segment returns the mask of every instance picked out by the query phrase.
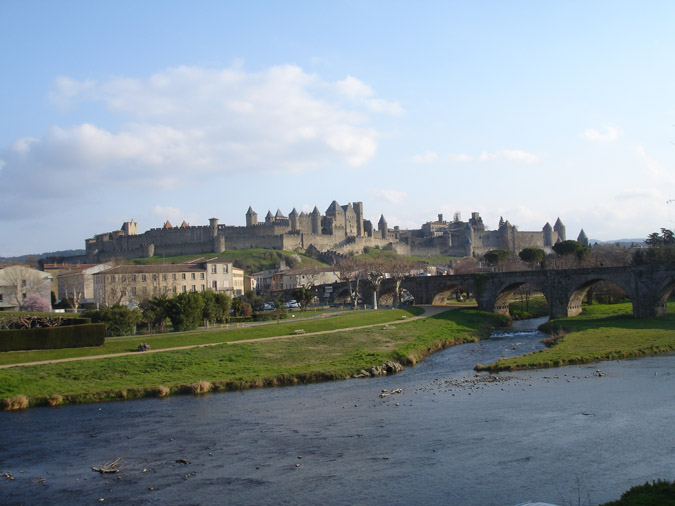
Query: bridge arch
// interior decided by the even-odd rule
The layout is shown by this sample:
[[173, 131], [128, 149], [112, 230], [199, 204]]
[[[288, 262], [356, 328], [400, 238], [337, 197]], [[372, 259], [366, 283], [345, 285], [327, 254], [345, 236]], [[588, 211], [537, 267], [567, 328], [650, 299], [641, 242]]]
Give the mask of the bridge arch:
[[435, 289], [431, 299], [431, 304], [436, 305], [445, 305], [450, 297], [458, 290], [471, 295], [474, 296], [472, 288], [466, 284], [459, 282], [451, 282], [444, 284]]
[[588, 292], [592, 288], [602, 282], [617, 286], [623, 290], [631, 301], [635, 313], [635, 304], [634, 297], [632, 293], [632, 287], [624, 284], [620, 278], [599, 277], [595, 277], [590, 279], [585, 280], [581, 283], [572, 287], [568, 292], [567, 297], [567, 310], [565, 316], [578, 316], [582, 311], [582, 303]]
[[675, 279], [670, 279], [661, 286], [656, 293], [656, 298], [654, 306], [654, 316], [662, 316], [667, 314], [667, 304], [668, 300], [675, 290]]
[[497, 295], [494, 302], [493, 312], [505, 315], [510, 317], [510, 310], [509, 305], [516, 291], [520, 288], [527, 286], [531, 287], [538, 292], [542, 293], [545, 299], [549, 302], [547, 297], [546, 290], [531, 281], [519, 280], [520, 281], [511, 282], [497, 290]]

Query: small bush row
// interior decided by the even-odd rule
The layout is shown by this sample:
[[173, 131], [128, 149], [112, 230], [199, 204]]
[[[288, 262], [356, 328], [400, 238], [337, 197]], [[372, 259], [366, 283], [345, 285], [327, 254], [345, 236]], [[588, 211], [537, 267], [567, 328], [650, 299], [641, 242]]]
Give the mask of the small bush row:
[[101, 346], [105, 343], [105, 324], [88, 324], [16, 330], [0, 330], [0, 352], [24, 350], [53, 349]]

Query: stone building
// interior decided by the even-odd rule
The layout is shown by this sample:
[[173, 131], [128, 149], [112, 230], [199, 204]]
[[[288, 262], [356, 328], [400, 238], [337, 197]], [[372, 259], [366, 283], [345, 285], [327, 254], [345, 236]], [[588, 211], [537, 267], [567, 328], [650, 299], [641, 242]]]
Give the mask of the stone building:
[[492, 249], [504, 249], [516, 254], [526, 248], [533, 247], [539, 248], [550, 254], [556, 242], [566, 240], [565, 227], [559, 217], [552, 228], [549, 222], [545, 224], [541, 231], [520, 231], [507, 220], [500, 219], [498, 230], [487, 230], [479, 213], [473, 212], [470, 219], [466, 222], [461, 220], [461, 216], [457, 212], [452, 221], [445, 221], [442, 214], [438, 214], [438, 220], [426, 223], [418, 230], [412, 230], [400, 231], [397, 235], [398, 241], [408, 247], [408, 254], [424, 256], [441, 256], [474, 257], [481, 256]]
[[33, 295], [38, 295], [47, 302], [51, 307], [51, 286], [52, 276], [48, 273], [41, 271], [22, 265], [13, 265], [9, 266], [3, 265], [0, 268], [0, 311], [15, 311], [19, 310], [28, 296]]
[[143, 300], [164, 294], [170, 297], [180, 293], [210, 290], [225, 293], [231, 296], [243, 295], [244, 289], [244, 277], [243, 270], [235, 267], [230, 263], [218, 258], [207, 259], [201, 258], [180, 264], [144, 265], [123, 265], [93, 274], [94, 283], [94, 299], [97, 304], [108, 306], [118, 303], [131, 306], [136, 305]]
[[[73, 268], [62, 271], [57, 277], [57, 299], [62, 300], [68, 299], [72, 303], [83, 304], [95, 302], [94, 295], [94, 274], [104, 271], [113, 267], [113, 264], [98, 264], [92, 265], [86, 264], [82, 264], [82, 268], [76, 264], [71, 266]], [[47, 265], [45, 265], [45, 270], [47, 269]]]

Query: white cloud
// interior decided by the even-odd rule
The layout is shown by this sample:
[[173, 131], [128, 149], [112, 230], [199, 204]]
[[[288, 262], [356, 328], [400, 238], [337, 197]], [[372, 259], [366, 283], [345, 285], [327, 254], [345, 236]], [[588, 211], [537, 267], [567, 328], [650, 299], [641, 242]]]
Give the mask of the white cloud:
[[186, 213], [177, 207], [156, 205], [152, 209], [153, 214], [162, 219], [162, 222], [169, 220], [173, 226], [179, 226], [184, 221], [190, 224], [196, 224], [200, 222], [199, 217], [194, 213]]
[[351, 76], [347, 76], [346, 80], [338, 81], [335, 86], [338, 93], [355, 100], [360, 100], [367, 109], [373, 112], [384, 113], [388, 113], [394, 115], [399, 115], [403, 114], [403, 107], [397, 102], [392, 102], [376, 98], [371, 98], [374, 94], [372, 88], [358, 79]]
[[398, 190], [388, 189], [378, 189], [374, 190], [370, 190], [369, 192], [373, 197], [380, 198], [392, 203], [397, 204], [401, 203], [407, 196], [407, 193]]
[[66, 77], [59, 78], [50, 97], [59, 107], [71, 107], [83, 102], [102, 103], [124, 122], [116, 129], [106, 129], [92, 123], [51, 127], [42, 138], [25, 137], [0, 151], [1, 178], [0, 199], [35, 181], [52, 197], [72, 193], [87, 184], [118, 187], [139, 184], [162, 189], [192, 184], [207, 175], [224, 176], [237, 173], [296, 172], [341, 164], [357, 168], [372, 159], [377, 152], [379, 132], [371, 123], [375, 113], [397, 114], [402, 110], [398, 104], [377, 98], [371, 88], [352, 76], [337, 82], [328, 82], [293, 65], [274, 66], [259, 72], [246, 72], [239, 63], [229, 68], [217, 69], [184, 66], [163, 70], [143, 79], [120, 77], [101, 82], [79, 81]]
[[675, 184], [675, 171], [669, 170], [665, 167], [657, 160], [649, 156], [646, 152], [645, 148], [641, 145], [635, 146], [635, 150], [644, 164], [652, 178], [659, 184], [668, 184], [672, 185]]
[[607, 143], [616, 141], [621, 135], [621, 130], [615, 126], [607, 125], [603, 126], [604, 133], [592, 128], [585, 130], [583, 135], [585, 139], [591, 142]]
[[446, 157], [451, 161], [461, 163], [476, 162], [483, 162], [493, 160], [500, 160], [520, 163], [533, 164], [539, 162], [539, 157], [535, 154], [520, 150], [502, 150], [492, 153], [484, 152], [477, 156], [474, 156], [466, 154], [451, 154]]
[[439, 159], [438, 153], [428, 151], [421, 155], [416, 155], [411, 158], [412, 163], [416, 164], [420, 164], [431, 163]]

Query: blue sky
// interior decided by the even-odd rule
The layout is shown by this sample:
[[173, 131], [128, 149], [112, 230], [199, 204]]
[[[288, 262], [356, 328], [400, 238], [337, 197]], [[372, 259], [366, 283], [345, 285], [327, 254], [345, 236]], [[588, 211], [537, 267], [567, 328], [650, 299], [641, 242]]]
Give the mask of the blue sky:
[[123, 221], [136, 219], [142, 232], [167, 220], [204, 226], [212, 216], [224, 224], [243, 225], [249, 204], [262, 217], [270, 210], [325, 210], [331, 202], [363, 201], [366, 217], [376, 222], [383, 213], [391, 227], [415, 228], [437, 216], [480, 212], [489, 228], [496, 228], [501, 215], [522, 230], [538, 230], [560, 217], [573, 239], [582, 227], [589, 237], [604, 240], [641, 237], [675, 222], [675, 159], [675, 2], [665, 1], [628, 2], [614, 1], [490, 1], [174, 2], [168, 1], [116, 2], [1, 0], [0, 5], [0, 118], [0, 256], [84, 247], [84, 238], [119, 228]]

